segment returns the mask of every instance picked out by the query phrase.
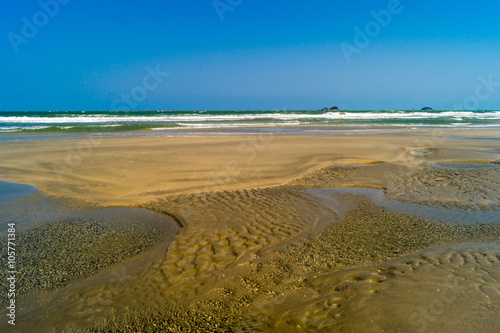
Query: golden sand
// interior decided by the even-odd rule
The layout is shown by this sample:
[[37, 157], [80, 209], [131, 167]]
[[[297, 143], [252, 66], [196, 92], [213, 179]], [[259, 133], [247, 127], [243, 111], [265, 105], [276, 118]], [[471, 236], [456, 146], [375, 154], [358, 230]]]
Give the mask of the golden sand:
[[[482, 166], [498, 161], [497, 140], [432, 137], [422, 131], [421, 136], [391, 135], [270, 135], [266, 136], [212, 135], [105, 138], [6, 143], [1, 146], [0, 179], [37, 184], [46, 193], [65, 198], [76, 205], [82, 202], [103, 206], [132, 205], [172, 215], [183, 226], [166, 251], [157, 247], [131, 260], [105, 268], [95, 275], [45, 293], [29, 295], [22, 299], [22, 310], [34, 319], [22, 323], [24, 329], [46, 327], [58, 330], [191, 331], [314, 331], [405, 330], [417, 332], [424, 328], [455, 332], [458, 324], [451, 319], [453, 314], [462, 315], [467, 309], [443, 304], [447, 326], [440, 325], [435, 311], [424, 317], [419, 307], [431, 306], [432, 287], [447, 288], [447, 281], [439, 284], [445, 276], [469, 276], [477, 285], [458, 283], [457, 300], [472, 295], [465, 304], [487, 318], [481, 327], [487, 330], [499, 324], [492, 314], [498, 310], [495, 303], [484, 302], [486, 296], [495, 299], [500, 281], [498, 274], [499, 249], [483, 245], [500, 243], [500, 224], [453, 225], [425, 220], [376, 207], [365, 197], [357, 195], [323, 196], [313, 191], [320, 188], [346, 186], [384, 189], [388, 199], [404, 202], [480, 212], [497, 212], [500, 206], [500, 169]], [[438, 167], [436, 163], [457, 162], [480, 163], [478, 171]], [[495, 136], [486, 132], [459, 133], [451, 131], [446, 135]], [[414, 291], [417, 304], [404, 291], [407, 287]], [[396, 313], [394, 317], [387, 316], [381, 305]], [[464, 243], [483, 244], [470, 247], [459, 247]], [[480, 325], [465, 317], [469, 325]]]
[[[416, 133], [420, 136], [408, 136], [404, 133], [391, 135], [238, 135], [215, 135], [106, 137], [2, 143], [0, 153], [0, 179], [38, 185], [47, 194], [106, 205], [135, 204], [151, 201], [163, 196], [200, 192], [256, 188], [284, 184], [320, 168], [336, 164], [340, 165], [369, 163], [375, 161], [394, 163], [400, 168], [409, 169], [414, 165], [422, 163], [422, 158], [411, 154], [412, 149], [447, 148], [442, 156], [438, 154], [437, 160], [462, 158], [464, 150], [470, 155], [468, 159], [493, 160], [497, 154], [482, 153], [477, 149], [484, 150], [498, 148], [495, 141], [451, 139], [428, 136], [435, 134], [451, 136], [480, 135], [475, 131], [459, 132], [451, 131]], [[357, 179], [356, 184], [381, 185], [379, 171]], [[495, 131], [484, 131], [481, 136], [499, 136]]]

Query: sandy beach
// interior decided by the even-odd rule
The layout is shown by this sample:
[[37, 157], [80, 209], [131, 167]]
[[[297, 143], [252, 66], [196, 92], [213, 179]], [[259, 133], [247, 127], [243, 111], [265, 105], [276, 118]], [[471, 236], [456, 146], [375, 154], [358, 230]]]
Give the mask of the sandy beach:
[[37, 1], [3, 1], [3, 43], [0, 60], [0, 300], [0, 333], [138, 333], [253, 333], [338, 332], [347, 333], [500, 333], [500, 74], [498, 70], [499, 2], [393, 1], [245, 1], [239, 0], [187, 1], [100, 1], [41, 0]]
[[[410, 170], [430, 161], [462, 161], [473, 160], [490, 162], [498, 159], [498, 154], [490, 150], [499, 149], [496, 140], [464, 140], [459, 137], [491, 138], [500, 137], [497, 130], [458, 130], [436, 129], [427, 131], [370, 131], [361, 135], [281, 135], [265, 134], [255, 135], [205, 134], [201, 131], [198, 135], [172, 135], [117, 137], [90, 136], [78, 139], [3, 142], [1, 148], [0, 179], [37, 185], [45, 193], [58, 197], [63, 197], [106, 205], [134, 205], [151, 201], [163, 196], [276, 186], [289, 183], [310, 173], [332, 165], [345, 166], [384, 162], [379, 169], [351, 180], [354, 184], [384, 187], [394, 171]], [[432, 153], [426, 154], [424, 149], [432, 149]], [[380, 177], [381, 172], [388, 176]]]
[[[35, 221], [21, 233], [31, 240], [22, 248], [25, 258], [42, 257], [19, 272], [27, 282], [45, 270], [42, 281], [27, 283], [18, 304], [23, 315], [16, 328], [61, 331], [170, 331], [265, 332], [322, 331], [495, 332], [500, 326], [497, 315], [500, 310], [500, 134], [494, 130], [422, 130], [392, 131], [324, 135], [240, 134], [143, 135], [3, 142], [0, 150], [0, 180], [37, 185], [37, 197], [18, 199], [8, 207], [30, 207], [49, 200], [63, 208], [42, 224]], [[137, 209], [125, 224], [118, 213], [94, 213], [106, 209]], [[94, 250], [76, 249], [86, 237]], [[70, 233], [76, 243], [57, 242]]]

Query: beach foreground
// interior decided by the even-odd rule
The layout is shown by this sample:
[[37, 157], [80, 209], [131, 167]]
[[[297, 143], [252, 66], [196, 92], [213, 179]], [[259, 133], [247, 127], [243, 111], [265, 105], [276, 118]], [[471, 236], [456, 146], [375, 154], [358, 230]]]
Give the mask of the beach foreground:
[[[65, 262], [57, 267], [68, 278], [61, 280], [45, 273], [43, 283], [29, 285], [19, 297], [19, 319], [15, 329], [53, 329], [57, 331], [292, 331], [386, 331], [497, 332], [500, 326], [497, 315], [500, 310], [500, 167], [500, 134], [486, 130], [424, 130], [404, 132], [370, 132], [345, 135], [237, 135], [209, 134], [112, 137], [97, 136], [73, 139], [9, 142], [1, 143], [0, 180], [38, 185], [41, 195], [72, 211], [26, 225], [21, 235], [30, 235], [33, 244], [23, 249], [33, 255], [55, 252], [51, 259]], [[85, 234], [100, 238], [92, 244], [100, 251], [110, 243], [107, 260], [89, 267], [74, 262], [95, 260], [96, 253], [73, 258], [72, 251], [62, 242], [49, 242], [69, 234], [85, 239]], [[169, 223], [141, 215], [123, 230], [90, 210], [121, 206], [165, 214]], [[10, 219], [16, 219], [15, 207], [31, 207], [36, 200], [27, 197], [10, 204]], [[35, 275], [47, 268], [35, 263], [18, 274]]]

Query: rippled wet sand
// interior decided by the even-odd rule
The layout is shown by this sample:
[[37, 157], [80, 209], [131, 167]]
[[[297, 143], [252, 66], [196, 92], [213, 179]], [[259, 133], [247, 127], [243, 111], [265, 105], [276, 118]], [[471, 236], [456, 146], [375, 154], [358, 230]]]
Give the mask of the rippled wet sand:
[[297, 290], [265, 308], [256, 321], [255, 330], [274, 332], [330, 331], [353, 332], [496, 332], [500, 326], [498, 315], [500, 308], [499, 276], [500, 264], [500, 246], [482, 245], [458, 245], [433, 248], [381, 265], [365, 268], [338, 272], [317, 277], [308, 282], [308, 286]]
[[[435, 246], [468, 242], [497, 243], [500, 238], [500, 224], [486, 224], [467, 226], [432, 222], [379, 208], [366, 197], [346, 193], [329, 199], [310, 194], [311, 189], [289, 186], [247, 191], [235, 191], [170, 198], [147, 206], [152, 209], [180, 216], [183, 228], [170, 245], [166, 253], [160, 250], [146, 251], [140, 259], [106, 269], [92, 277], [45, 294], [25, 298], [26, 310], [31, 319], [20, 324], [23, 329], [45, 327], [63, 331], [72, 329], [98, 331], [154, 331], [158, 329], [176, 331], [287, 331], [348, 329], [356, 322], [350, 309], [360, 306], [369, 310], [371, 301], [363, 299], [379, 292], [378, 284], [389, 277], [397, 283], [398, 269], [382, 263]], [[354, 274], [351, 268], [381, 264], [379, 268], [357, 269]], [[471, 270], [485, 270], [482, 266], [470, 266]], [[379, 316], [380, 325], [387, 324], [384, 318]], [[375, 273], [377, 269], [387, 270], [384, 274]], [[495, 277], [496, 264], [490, 269]], [[407, 304], [407, 312], [413, 309], [411, 304]], [[429, 278], [436, 278], [430, 271]], [[390, 318], [399, 324], [399, 319]], [[427, 286], [424, 278], [422, 287]]]
[[[345, 159], [312, 171], [280, 186], [159, 197], [136, 208], [107, 208], [107, 213], [75, 201], [56, 221], [32, 224], [22, 231], [28, 241], [24, 251], [26, 265], [23, 295], [19, 300], [19, 330], [66, 331], [184, 332], [194, 331], [241, 332], [392, 331], [426, 332], [496, 331], [498, 324], [500, 272], [500, 173], [491, 150], [466, 153], [451, 149], [419, 148], [402, 153], [411, 162]], [[9, 204], [7, 211], [19, 214], [19, 207], [42, 207], [36, 194]], [[163, 230], [160, 226], [165, 217], [173, 227]], [[84, 207], [86, 213], [74, 213]]]

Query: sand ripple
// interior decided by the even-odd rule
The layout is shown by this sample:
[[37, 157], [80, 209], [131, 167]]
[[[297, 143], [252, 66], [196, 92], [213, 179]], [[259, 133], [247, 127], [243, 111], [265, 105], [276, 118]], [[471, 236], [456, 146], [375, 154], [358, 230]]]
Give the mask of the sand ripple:
[[399, 163], [386, 163], [372, 162], [351, 166], [334, 165], [317, 170], [290, 183], [290, 184], [308, 187], [330, 187], [347, 186], [370, 187], [385, 189], [386, 197], [391, 200], [435, 206], [466, 211], [487, 212], [493, 212], [500, 211], [500, 168], [498, 164], [483, 160], [475, 160], [435, 163], [427, 160], [428, 156], [433, 154], [434, 150], [414, 150], [419, 154], [423, 154], [426, 158], [419, 155], [417, 161], [410, 160]]
[[[455, 226], [426, 221], [402, 214], [393, 213], [370, 204], [367, 198], [354, 195], [325, 195], [308, 187], [361, 184], [375, 173], [396, 170], [394, 164], [377, 163], [364, 166], [334, 167], [319, 170], [309, 179], [299, 179], [296, 184], [267, 188], [186, 195], [163, 198], [141, 207], [173, 216], [183, 227], [166, 250], [158, 249], [125, 263], [105, 269], [92, 277], [46, 295], [29, 297], [23, 300], [24, 311], [34, 318], [46, 318], [43, 323], [37, 320], [23, 323], [23, 328], [50, 327], [57, 331], [74, 329], [142, 331], [166, 330], [175, 331], [254, 331], [333, 330], [371, 331], [366, 327], [358, 327], [360, 322], [373, 324], [374, 330], [397, 329], [416, 331], [425, 324], [404, 290], [413, 288], [417, 299], [428, 302], [431, 290], [443, 277], [471, 275], [469, 280], [476, 283], [459, 285], [460, 292], [479, 303], [469, 303], [480, 309], [487, 304], [490, 310], [485, 310], [485, 315], [497, 310], [495, 303], [485, 303], [485, 295], [495, 300], [498, 283], [498, 249], [490, 250], [485, 247], [449, 248], [445, 254], [435, 249], [378, 266], [347, 271], [341, 271], [349, 268], [379, 264], [433, 246], [466, 242], [499, 243], [500, 225]], [[392, 187], [387, 179], [380, 177], [371, 186], [386, 186], [388, 195], [395, 195], [403, 200], [423, 200], [432, 196], [434, 187], [425, 180], [437, 173], [453, 172], [430, 166], [426, 169], [394, 177], [406, 177], [399, 187]], [[490, 197], [484, 205], [494, 209], [497, 173], [495, 169], [460, 171], [461, 177], [449, 179], [459, 185], [443, 189], [435, 187], [444, 193], [451, 188], [451, 193], [461, 200], [467, 196], [467, 190], [460, 184], [470, 181], [478, 187], [484, 179]], [[429, 188], [428, 192], [411, 192], [422, 183]], [[388, 309], [396, 314], [389, 319], [382, 306], [391, 305]], [[404, 197], [408, 193], [421, 193], [420, 197]], [[426, 327], [433, 327], [432, 320], [425, 319]], [[399, 291], [389, 300], [392, 290]], [[453, 187], [464, 195], [455, 195]], [[398, 309], [399, 301], [406, 305]]]
[[[176, 303], [183, 304], [213, 289], [223, 277], [226, 270], [237, 267], [265, 253], [294, 241], [311, 237], [321, 225], [337, 219], [338, 215], [331, 203], [308, 194], [303, 189], [283, 187], [243, 191], [232, 191], [168, 198], [149, 205], [148, 208], [174, 215], [184, 227], [171, 243], [166, 253], [157, 253], [145, 263], [136, 263], [134, 267], [121, 271], [111, 270], [105, 271], [93, 279], [75, 284], [45, 300], [47, 306], [42, 312], [58, 314], [44, 324], [52, 327], [67, 328], [74, 324], [81, 328], [87, 325], [98, 325], [116, 321], [118, 317], [132, 309], [135, 314], [152, 313]], [[56, 299], [64, 299], [64, 305], [51, 303]]]
[[437, 166], [431, 166], [410, 174], [401, 176], [394, 182], [396, 185], [387, 189], [386, 194], [389, 199], [424, 204], [432, 204], [456, 209], [482, 211], [500, 211], [500, 168], [486, 168], [468, 169], [462, 170], [444, 169]]
[[[279, 304], [274, 306], [268, 316], [267, 326], [259, 329], [266, 331], [295, 332], [301, 331], [384, 332], [390, 331], [421, 332], [437, 331], [442, 332], [491, 332], [498, 331], [499, 323], [497, 316], [500, 311], [500, 247], [484, 245], [460, 245], [434, 248], [381, 265], [364, 269], [358, 269], [322, 276], [311, 281], [311, 290], [298, 292], [280, 300]], [[313, 299], [304, 302], [304, 294]]]

